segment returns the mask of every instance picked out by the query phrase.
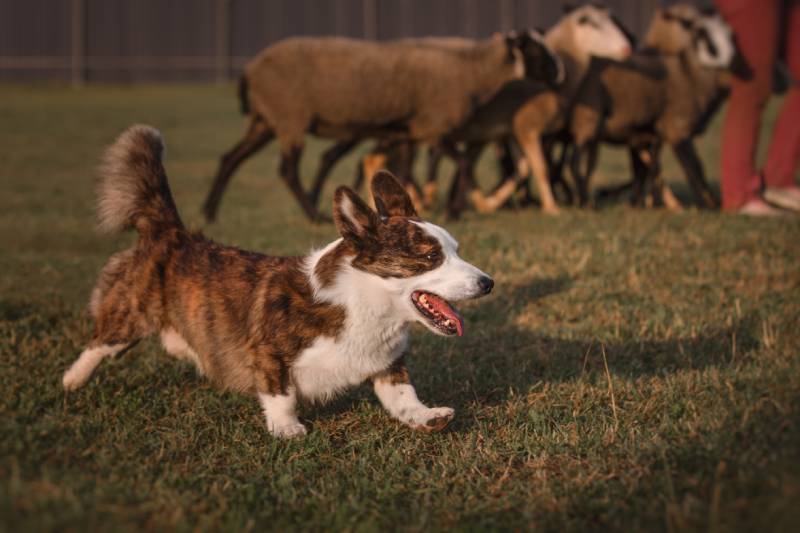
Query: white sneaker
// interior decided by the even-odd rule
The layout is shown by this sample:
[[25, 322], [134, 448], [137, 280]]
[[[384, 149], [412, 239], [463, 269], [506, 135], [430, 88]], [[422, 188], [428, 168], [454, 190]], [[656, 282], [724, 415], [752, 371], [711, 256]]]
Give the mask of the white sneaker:
[[795, 211], [800, 211], [800, 187], [794, 186], [793, 187], [783, 188], [767, 188], [763, 196], [766, 201], [778, 207]]
[[750, 216], [775, 217], [786, 216], [787, 212], [772, 206], [760, 199], [753, 199], [744, 204], [737, 212], [740, 214]]

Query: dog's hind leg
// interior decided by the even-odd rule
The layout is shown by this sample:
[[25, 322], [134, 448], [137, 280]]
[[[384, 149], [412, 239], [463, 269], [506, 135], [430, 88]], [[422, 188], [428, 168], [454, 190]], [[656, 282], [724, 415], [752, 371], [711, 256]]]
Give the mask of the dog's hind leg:
[[424, 405], [418, 398], [415, 390], [411, 383], [402, 356], [386, 370], [376, 375], [372, 379], [375, 393], [381, 403], [391, 416], [414, 429], [429, 432], [442, 430], [454, 417], [454, 409], [447, 407], [438, 407], [430, 408]]
[[[141, 271], [137, 268], [134, 250], [130, 249], [112, 257], [102, 270], [100, 278], [93, 291], [89, 306], [90, 311], [95, 320], [95, 325], [92, 340], [62, 377], [62, 384], [66, 390], [74, 390], [85, 384], [102, 360], [110, 356], [116, 356], [134, 346], [139, 340], [156, 331], [154, 318], [161, 315], [161, 299], [158, 293], [148, 292], [147, 288], [153, 286], [153, 278], [159, 278], [158, 269], [146, 270], [147, 275], [142, 276]], [[145, 291], [136, 289], [145, 286]]]
[[92, 343], [85, 349], [64, 374], [62, 378], [62, 384], [65, 390], [74, 390], [80, 387], [86, 383], [95, 369], [106, 357], [115, 356], [134, 345], [135, 342], [117, 343], [110, 344], [102, 343]]
[[167, 353], [179, 359], [187, 361], [194, 364], [199, 374], [205, 374], [204, 368], [201, 359], [188, 343], [174, 328], [169, 327], [161, 330], [160, 336], [162, 345]]

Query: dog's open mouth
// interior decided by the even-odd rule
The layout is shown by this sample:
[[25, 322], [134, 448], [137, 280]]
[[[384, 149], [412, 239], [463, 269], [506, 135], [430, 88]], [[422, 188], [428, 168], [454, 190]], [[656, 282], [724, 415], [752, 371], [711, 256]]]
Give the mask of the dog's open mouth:
[[436, 329], [446, 335], [450, 336], [454, 335], [463, 336], [463, 319], [455, 308], [448, 302], [444, 299], [432, 293], [424, 291], [414, 291], [411, 296], [412, 301], [422, 316]]

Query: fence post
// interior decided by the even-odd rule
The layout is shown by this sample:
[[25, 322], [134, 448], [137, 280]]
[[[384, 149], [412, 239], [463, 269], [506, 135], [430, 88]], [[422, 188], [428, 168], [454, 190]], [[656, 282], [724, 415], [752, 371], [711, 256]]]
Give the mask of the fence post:
[[215, 27], [215, 74], [216, 82], [220, 84], [225, 83], [230, 79], [230, 65], [231, 61], [230, 46], [230, 0], [216, 0]]
[[73, 87], [79, 87], [84, 85], [86, 81], [86, 0], [71, 0], [71, 78]]

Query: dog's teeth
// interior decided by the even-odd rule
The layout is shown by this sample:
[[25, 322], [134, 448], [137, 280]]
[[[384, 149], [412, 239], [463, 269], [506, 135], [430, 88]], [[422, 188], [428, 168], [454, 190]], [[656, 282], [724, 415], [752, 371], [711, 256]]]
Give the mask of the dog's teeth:
[[420, 296], [419, 301], [423, 303], [423, 304], [427, 304], [427, 298], [425, 294], [424, 294]]

